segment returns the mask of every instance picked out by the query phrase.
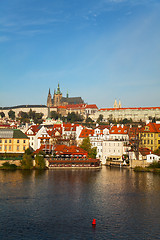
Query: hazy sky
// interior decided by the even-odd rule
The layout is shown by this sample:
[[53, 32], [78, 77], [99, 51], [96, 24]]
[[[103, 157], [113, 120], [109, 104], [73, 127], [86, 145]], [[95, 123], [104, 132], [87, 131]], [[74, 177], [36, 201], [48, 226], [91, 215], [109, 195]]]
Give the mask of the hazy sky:
[[95, 103], [99, 107], [112, 107], [115, 99], [121, 100], [123, 107], [144, 106], [160, 106], [160, 0], [0, 0], [0, 7], [0, 106], [11, 106], [25, 104], [46, 104], [48, 89], [53, 93], [59, 81], [62, 93], [65, 96], [68, 90], [70, 97], [80, 96], [88, 103]]

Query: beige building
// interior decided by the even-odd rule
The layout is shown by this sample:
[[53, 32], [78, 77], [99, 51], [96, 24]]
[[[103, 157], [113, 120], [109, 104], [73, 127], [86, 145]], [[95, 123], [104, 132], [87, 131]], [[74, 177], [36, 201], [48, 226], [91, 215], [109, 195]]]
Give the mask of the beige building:
[[2, 108], [1, 107], [0, 112], [4, 112], [5, 115], [8, 119], [8, 112], [11, 110], [15, 112], [15, 117], [18, 117], [18, 114], [21, 112], [27, 112], [27, 113], [31, 110], [36, 112], [37, 113], [43, 113], [43, 118], [46, 118], [48, 115], [48, 110], [47, 106], [43, 105], [18, 105], [20, 106], [6, 107]]
[[141, 121], [139, 120], [145, 121], [149, 119], [150, 117], [154, 118], [155, 117], [156, 119], [160, 118], [160, 107], [144, 107], [140, 108], [103, 108], [98, 111], [94, 114], [90, 116], [95, 122], [98, 118], [100, 114], [103, 115], [103, 121], [106, 122], [109, 120], [116, 120], [127, 119], [131, 119], [134, 121]]
[[4, 129], [0, 129], [0, 153], [24, 153], [27, 148], [29, 148], [29, 138], [21, 131], [17, 129], [12, 129], [2, 128]]

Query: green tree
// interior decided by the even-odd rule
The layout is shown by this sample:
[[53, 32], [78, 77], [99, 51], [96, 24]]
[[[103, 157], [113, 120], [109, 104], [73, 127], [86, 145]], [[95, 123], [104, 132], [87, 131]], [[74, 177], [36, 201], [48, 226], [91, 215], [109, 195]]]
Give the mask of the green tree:
[[96, 159], [97, 152], [97, 148], [95, 147], [94, 147], [90, 149], [89, 153], [89, 157], [95, 159]]
[[80, 146], [81, 148], [88, 152], [88, 157], [91, 158], [96, 158], [97, 152], [97, 151], [96, 147], [93, 147], [92, 149], [92, 145], [91, 145], [89, 137], [85, 138], [84, 138], [81, 145]]
[[102, 122], [103, 118], [103, 116], [104, 115], [100, 114], [97, 120], [97, 124], [98, 123]]
[[39, 154], [36, 155], [35, 160], [35, 167], [39, 169], [45, 169], [46, 166], [45, 165], [44, 155], [43, 155], [39, 153]]
[[9, 119], [10, 117], [13, 121], [15, 118], [15, 112], [11, 110], [8, 112]]
[[20, 121], [24, 123], [29, 123], [30, 119], [29, 121], [29, 116], [27, 112], [20, 111], [22, 112], [19, 113], [20, 119]]
[[22, 169], [32, 169], [33, 168], [33, 164], [32, 153], [30, 150], [31, 149], [27, 149], [26, 148], [25, 153], [23, 156], [23, 160], [22, 158], [21, 165]]
[[76, 112], [70, 112], [72, 113], [68, 113], [67, 117], [67, 121], [71, 122], [72, 123], [77, 122], [81, 122], [85, 119], [82, 118], [84, 117], [79, 114], [74, 113]]
[[3, 119], [5, 116], [4, 112], [1, 112], [0, 115]]
[[55, 111], [51, 111], [51, 118], [52, 118], [56, 120], [59, 118], [59, 114]]

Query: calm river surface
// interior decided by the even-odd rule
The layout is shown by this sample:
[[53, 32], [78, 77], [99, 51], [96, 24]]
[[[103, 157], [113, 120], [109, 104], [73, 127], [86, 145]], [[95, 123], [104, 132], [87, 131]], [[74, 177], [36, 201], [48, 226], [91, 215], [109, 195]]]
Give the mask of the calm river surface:
[[[130, 170], [104, 167], [100, 170], [60, 170], [38, 171], [0, 171], [0, 240], [15, 240], [50, 239], [61, 240], [66, 239], [70, 240], [83, 239], [124, 239], [160, 239], [160, 175], [149, 173], [135, 173]], [[92, 227], [92, 221], [95, 217], [97, 224], [95, 228]]]

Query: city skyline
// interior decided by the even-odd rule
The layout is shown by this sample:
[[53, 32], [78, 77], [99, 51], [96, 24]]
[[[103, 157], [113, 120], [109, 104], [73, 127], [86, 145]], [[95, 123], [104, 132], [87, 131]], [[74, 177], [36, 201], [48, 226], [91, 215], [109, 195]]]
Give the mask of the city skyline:
[[68, 91], [71, 97], [81, 96], [86, 103], [95, 103], [99, 108], [104, 107], [113, 107], [115, 99], [122, 101], [122, 107], [128, 107], [159, 106], [160, 98], [160, 83], [159, 79], [160, 73], [159, 65], [160, 61], [160, 30], [159, 26], [160, 16], [160, 2], [157, 0], [106, 0], [78, 1], [70, 0], [66, 1], [62, 0], [58, 1], [42, 0], [2, 0], [0, 12], [0, 49], [1, 53], [0, 58], [1, 83], [0, 94], [0, 107], [4, 107], [25, 104], [46, 104], [48, 91], [50, 87], [52, 95], [59, 82], [64, 97]]

